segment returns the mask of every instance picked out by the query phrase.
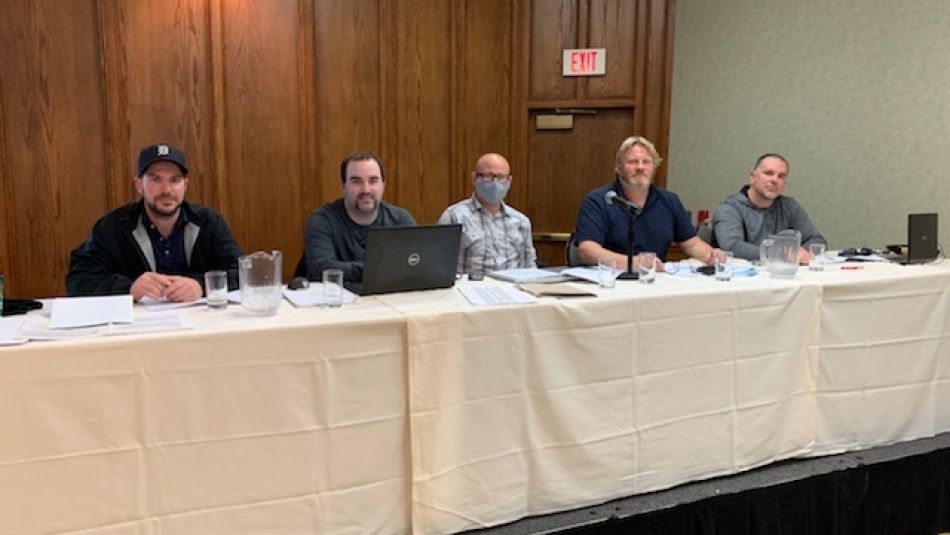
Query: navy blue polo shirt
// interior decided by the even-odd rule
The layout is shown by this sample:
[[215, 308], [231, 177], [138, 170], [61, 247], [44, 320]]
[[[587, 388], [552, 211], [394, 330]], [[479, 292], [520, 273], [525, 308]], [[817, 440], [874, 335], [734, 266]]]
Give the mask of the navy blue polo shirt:
[[156, 272], [164, 274], [179, 275], [188, 273], [189, 269], [184, 246], [184, 230], [187, 223], [187, 217], [184, 210], [180, 210], [178, 219], [172, 233], [167, 239], [162, 236], [143, 210], [142, 219], [151, 243], [156, 263]]
[[[669, 246], [672, 242], [680, 243], [697, 235], [690, 221], [689, 216], [677, 195], [651, 185], [646, 202], [634, 226], [634, 254], [644, 251], [654, 251], [659, 258], [665, 261]], [[607, 204], [605, 198], [606, 191], [615, 190], [620, 197], [624, 195], [619, 179], [615, 179], [611, 184], [591, 191], [585, 197], [580, 208], [575, 229], [575, 239], [577, 243], [589, 240], [597, 243], [609, 250], [623, 254], [628, 253], [628, 213], [620, 206]]]

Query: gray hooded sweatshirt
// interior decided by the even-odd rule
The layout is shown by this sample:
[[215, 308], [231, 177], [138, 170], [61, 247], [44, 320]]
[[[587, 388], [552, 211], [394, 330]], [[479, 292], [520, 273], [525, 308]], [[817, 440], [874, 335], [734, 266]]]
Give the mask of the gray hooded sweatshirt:
[[826, 243], [825, 239], [818, 231], [801, 205], [791, 197], [779, 196], [770, 207], [763, 209], [754, 205], [746, 195], [750, 186], [746, 185], [739, 192], [728, 197], [717, 209], [714, 216], [714, 240], [722, 250], [732, 251], [736, 257], [751, 260], [759, 260], [759, 246], [766, 237], [787, 229], [794, 229], [801, 232], [803, 246], [813, 243]]

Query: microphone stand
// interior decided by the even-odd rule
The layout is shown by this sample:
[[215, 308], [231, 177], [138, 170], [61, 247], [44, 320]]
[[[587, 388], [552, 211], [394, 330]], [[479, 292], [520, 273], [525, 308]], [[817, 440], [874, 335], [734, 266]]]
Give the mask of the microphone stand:
[[615, 203], [624, 209], [628, 215], [628, 233], [627, 271], [619, 275], [617, 279], [626, 280], [637, 280], [640, 274], [633, 270], [634, 242], [634, 224], [639, 214], [639, 210], [633, 208], [620, 203]]

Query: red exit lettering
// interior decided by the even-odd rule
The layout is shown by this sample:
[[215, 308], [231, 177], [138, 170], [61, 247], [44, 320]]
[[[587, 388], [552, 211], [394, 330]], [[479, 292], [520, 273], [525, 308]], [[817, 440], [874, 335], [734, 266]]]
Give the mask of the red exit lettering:
[[571, 53], [571, 62], [570, 60], [571, 71], [576, 73], [593, 72], [596, 66], [596, 58], [598, 53], [595, 49], [590, 51], [575, 51]]

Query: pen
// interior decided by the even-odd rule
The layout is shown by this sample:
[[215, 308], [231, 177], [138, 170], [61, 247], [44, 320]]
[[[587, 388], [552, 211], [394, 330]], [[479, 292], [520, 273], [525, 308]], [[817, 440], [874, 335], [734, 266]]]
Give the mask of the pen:
[[862, 269], [865, 267], [863, 266], [842, 266], [841, 269], [844, 270], [857, 270]]

